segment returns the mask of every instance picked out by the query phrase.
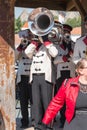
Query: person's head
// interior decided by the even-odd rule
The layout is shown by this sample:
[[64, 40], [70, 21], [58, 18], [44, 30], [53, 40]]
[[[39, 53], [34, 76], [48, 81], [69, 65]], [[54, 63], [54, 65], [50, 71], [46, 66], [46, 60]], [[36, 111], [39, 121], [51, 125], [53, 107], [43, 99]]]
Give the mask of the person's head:
[[76, 73], [79, 75], [84, 75], [85, 76], [86, 75], [87, 77], [87, 58], [82, 58], [76, 65]]
[[63, 31], [64, 35], [63, 33], [64, 37], [63, 39], [65, 42], [69, 42], [71, 39], [71, 35], [72, 27], [71, 26], [67, 24], [63, 24]]
[[62, 23], [60, 23], [60, 22], [55, 20], [54, 22], [54, 26], [57, 28], [58, 28], [62, 29], [63, 25], [62, 27]]
[[54, 21], [54, 27], [56, 27], [57, 28], [59, 33], [62, 34], [63, 32], [63, 27], [62, 23], [61, 23], [58, 21]]
[[71, 34], [72, 28], [73, 27], [67, 24], [63, 24], [63, 29], [64, 33], [68, 33]]

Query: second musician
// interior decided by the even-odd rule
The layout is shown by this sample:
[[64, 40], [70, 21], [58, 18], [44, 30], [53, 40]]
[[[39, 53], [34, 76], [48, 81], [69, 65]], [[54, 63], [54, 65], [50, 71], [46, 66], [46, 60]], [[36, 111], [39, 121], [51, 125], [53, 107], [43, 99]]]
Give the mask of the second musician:
[[52, 98], [53, 84], [55, 82], [53, 69], [52, 64], [52, 58], [56, 57], [58, 53], [58, 51], [54, 45], [47, 39], [47, 36], [43, 36], [43, 44], [40, 40], [40, 42], [35, 41], [35, 40], [30, 42], [32, 43], [27, 47], [26, 51], [25, 49], [25, 53], [26, 53], [28, 57], [32, 59], [32, 62], [30, 76], [30, 83], [32, 83], [32, 89], [33, 105], [33, 110], [35, 122], [34, 126], [36, 130], [38, 127], [38, 125], [41, 125], [41, 121], [44, 113], [49, 103]]

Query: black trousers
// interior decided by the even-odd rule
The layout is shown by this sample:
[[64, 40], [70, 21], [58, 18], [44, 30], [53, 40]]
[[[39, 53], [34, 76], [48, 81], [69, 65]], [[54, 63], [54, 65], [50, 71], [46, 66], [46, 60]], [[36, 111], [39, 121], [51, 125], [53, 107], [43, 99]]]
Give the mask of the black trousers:
[[33, 114], [35, 121], [35, 126], [39, 126], [37, 125], [40, 124], [42, 120], [44, 113], [48, 106], [48, 105], [52, 98], [53, 84], [46, 81], [45, 80], [45, 75], [43, 74], [39, 74], [41, 75], [33, 75], [32, 90], [33, 104]]
[[[58, 80], [57, 78], [56, 85], [56, 90], [55, 95], [61, 86], [64, 80], [64, 79], [69, 78], [70, 78], [70, 71], [68, 70], [64, 71], [61, 71], [61, 76]], [[60, 121], [64, 126], [65, 120], [65, 111], [66, 107], [65, 103], [63, 107], [60, 111]]]
[[22, 75], [21, 78], [21, 82], [18, 84], [19, 88], [19, 96], [20, 100], [21, 112], [22, 117], [21, 121], [22, 125], [28, 125], [29, 121], [29, 118], [28, 115], [29, 117], [28, 112], [28, 108], [29, 100], [31, 105], [32, 103], [32, 91], [31, 84], [29, 84], [29, 76], [26, 76]]

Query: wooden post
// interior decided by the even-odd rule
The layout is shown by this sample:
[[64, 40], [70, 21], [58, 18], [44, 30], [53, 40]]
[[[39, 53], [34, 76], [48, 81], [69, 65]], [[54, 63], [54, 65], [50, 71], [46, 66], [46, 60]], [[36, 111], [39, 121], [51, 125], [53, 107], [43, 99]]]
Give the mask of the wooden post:
[[14, 0], [0, 0], [0, 118], [1, 116], [0, 125], [0, 130], [14, 130], [16, 129], [15, 116], [15, 74], [14, 57]]

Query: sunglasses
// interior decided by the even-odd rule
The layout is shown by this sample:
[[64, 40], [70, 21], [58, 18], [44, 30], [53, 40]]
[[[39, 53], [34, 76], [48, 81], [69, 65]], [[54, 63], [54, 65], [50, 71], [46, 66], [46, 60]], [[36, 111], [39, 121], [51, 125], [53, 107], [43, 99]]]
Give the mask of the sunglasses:
[[87, 67], [83, 67], [80, 69], [87, 69]]

